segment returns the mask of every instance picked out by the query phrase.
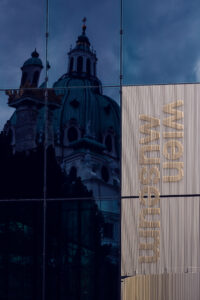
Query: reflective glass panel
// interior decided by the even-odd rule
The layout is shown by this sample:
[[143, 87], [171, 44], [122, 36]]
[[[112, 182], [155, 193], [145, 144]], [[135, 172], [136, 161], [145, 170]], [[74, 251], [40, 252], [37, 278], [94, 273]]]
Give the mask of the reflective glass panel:
[[123, 24], [124, 28], [123, 45], [123, 62], [124, 84], [145, 84], [195, 82], [199, 82], [199, 54], [200, 50], [198, 32], [196, 29], [199, 25], [199, 20], [200, 6], [198, 1], [193, 1], [192, 4], [184, 0], [176, 1], [172, 0], [168, 1], [164, 1], [154, 0], [155, 1], [137, 0], [133, 1], [129, 0], [123, 0]]
[[42, 210], [42, 206], [39, 202], [16, 200], [18, 201], [6, 200], [0, 199], [0, 241], [1, 245], [0, 250], [0, 298], [12, 300], [17, 299], [27, 299], [31, 300], [36, 299], [42, 299], [42, 233], [43, 227]]
[[0, 199], [31, 199], [43, 197], [44, 171], [44, 147], [45, 125], [45, 112], [44, 114], [45, 97], [43, 89], [32, 89], [23, 87], [19, 90], [7, 90], [1, 93], [2, 105], [4, 108], [0, 113], [1, 122], [0, 145], [0, 158], [1, 162], [0, 183]]
[[[120, 22], [119, 1], [110, 0], [109, 2], [104, 0], [100, 3], [97, 1], [87, 0], [83, 2], [79, 0], [72, 1], [56, 0], [49, 0], [49, 28], [50, 34], [49, 38], [48, 59], [51, 66], [49, 73], [50, 87], [56, 82], [61, 86], [66, 86], [66, 79], [72, 75], [76, 78], [84, 78], [88, 85], [93, 85], [93, 81], [101, 80], [103, 84], [110, 85], [119, 85], [119, 26]], [[60, 77], [64, 77], [64, 81], [57, 82]], [[76, 82], [72, 83], [76, 86]]]
[[47, 151], [47, 274], [46, 293], [49, 300], [59, 296], [63, 299], [67, 296], [71, 299], [91, 299], [95, 298], [100, 299], [117, 298], [119, 294], [119, 246], [120, 206], [119, 199], [120, 185], [119, 178], [120, 174], [119, 167], [120, 111], [119, 104], [119, 88], [105, 88], [99, 83], [93, 87], [88, 87], [83, 80], [75, 78], [76, 87], [72, 86], [65, 88], [55, 87], [54, 91], [61, 102], [60, 107], [52, 111], [52, 123], [48, 123], [48, 127], [53, 124], [54, 142]]
[[67, 296], [71, 299], [118, 299], [119, 292], [117, 287], [119, 282], [119, 213], [113, 211], [109, 212], [104, 209], [110, 205], [110, 200], [103, 200], [86, 199], [76, 200], [75, 199], [48, 201], [47, 214], [47, 274], [46, 291], [48, 299], [66, 299]]
[[2, 46], [0, 50], [0, 89], [19, 88], [21, 83], [21, 72], [20, 68], [24, 69], [24, 72], [34, 69], [38, 63], [39, 59], [35, 56], [34, 52], [35, 48], [44, 64], [45, 48], [45, 17], [46, 12], [45, 5], [45, 0], [40, 1], [40, 0], [33, 1], [29, 0], [18, 1], [18, 2], [12, 0], [10, 1], [1, 1], [0, 6], [1, 15], [0, 22], [0, 33]]
[[87, 86], [83, 79], [74, 79], [74, 83], [81, 85], [76, 87], [71, 86], [71, 79], [68, 80], [69, 87], [63, 89], [56, 87], [52, 90], [49, 90], [49, 97], [51, 97], [51, 93], [55, 93], [57, 98], [51, 98], [58, 106], [53, 109], [49, 105], [49, 113], [51, 113], [51, 120], [48, 124], [48, 128], [52, 133], [52, 140], [47, 151], [47, 194], [48, 198], [64, 198], [95, 197], [96, 199], [103, 198], [118, 198], [120, 190], [120, 148], [120, 120], [119, 95], [119, 88], [103, 88], [100, 82], [93, 88]]

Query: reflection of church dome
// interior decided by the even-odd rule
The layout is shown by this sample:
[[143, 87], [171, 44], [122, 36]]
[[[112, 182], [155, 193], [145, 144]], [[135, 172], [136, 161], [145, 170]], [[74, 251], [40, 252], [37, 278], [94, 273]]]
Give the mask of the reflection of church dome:
[[[59, 128], [66, 128], [68, 125], [70, 120], [74, 120], [74, 121], [80, 129], [81, 137], [86, 137], [95, 140], [102, 144], [104, 135], [109, 132], [115, 135], [115, 139], [114, 144], [116, 145], [119, 141], [119, 119], [120, 121], [119, 112], [119, 108], [116, 102], [110, 98], [101, 94], [96, 88], [87, 88], [87, 86], [92, 86], [92, 82], [86, 79], [70, 78], [71, 77], [58, 81], [53, 87], [69, 87], [69, 89], [66, 89], [62, 101], [62, 107], [54, 112], [55, 118], [55, 122], [54, 124], [56, 132]], [[59, 90], [56, 92], [59, 93]], [[75, 86], [76, 88], [72, 88]]]
[[85, 33], [86, 27], [84, 24], [82, 28], [83, 29], [82, 33], [79, 37], [78, 35], [78, 38], [76, 42], [76, 46], [77, 44], [76, 48], [83, 48], [84, 46], [89, 48], [90, 47], [90, 43], [88, 38]]
[[[78, 37], [75, 47], [68, 52], [68, 68], [67, 73], [62, 76], [55, 82], [53, 86], [55, 93], [55, 103], [56, 95], [61, 97], [61, 103], [53, 108], [51, 116], [51, 135], [54, 145], [61, 147], [67, 147], [75, 149], [82, 149], [89, 150], [100, 153], [107, 151], [108, 154], [115, 157], [119, 157], [119, 139], [120, 117], [119, 107], [116, 102], [102, 93], [102, 85], [96, 74], [96, 69], [97, 59], [95, 51], [91, 49], [89, 40], [86, 34], [86, 27], [84, 23], [82, 30], [82, 34]], [[25, 62], [22, 68], [22, 74], [21, 87], [28, 86], [33, 87], [37, 87], [40, 73], [43, 67], [36, 49], [32, 54], [32, 57]], [[35, 95], [29, 95], [29, 99], [22, 100], [18, 103], [26, 103], [26, 108], [31, 116], [30, 110], [34, 110], [35, 126], [35, 134], [36, 144], [41, 143], [44, 138], [44, 132], [45, 128], [44, 119], [44, 107], [38, 105]], [[16, 119], [16, 111], [10, 120], [11, 127], [16, 127], [17, 117]], [[45, 88], [43, 83], [39, 88]], [[37, 106], [37, 114], [35, 109]]]
[[26, 66], [33, 65], [39, 66], [43, 67], [41, 59], [40, 60], [39, 55], [36, 50], [36, 49], [32, 52], [31, 57], [32, 58], [30, 58], [24, 62], [23, 66], [22, 68]]
[[[93, 141], [103, 144], [104, 148], [115, 148], [115, 153], [119, 155], [118, 143], [119, 145], [119, 132], [120, 116], [118, 104], [110, 98], [102, 94], [102, 88], [101, 81], [97, 78], [96, 71], [96, 66], [97, 60], [95, 52], [91, 50], [89, 40], [85, 34], [86, 26], [83, 24], [83, 32], [78, 38], [75, 48], [71, 49], [68, 54], [69, 58], [68, 68], [68, 72], [61, 77], [53, 86], [58, 94], [62, 95], [62, 106], [54, 112], [54, 128], [55, 132], [61, 131], [61, 132], [67, 128], [69, 129], [72, 127], [78, 130], [77, 137]], [[109, 138], [105, 139], [107, 135], [111, 135], [112, 146], [109, 147]], [[108, 146], [104, 145], [107, 140]]]

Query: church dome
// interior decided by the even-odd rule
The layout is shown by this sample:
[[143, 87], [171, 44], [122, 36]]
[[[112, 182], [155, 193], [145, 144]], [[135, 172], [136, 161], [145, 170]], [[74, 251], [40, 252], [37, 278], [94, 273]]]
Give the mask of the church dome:
[[118, 104], [114, 100], [102, 94], [102, 85], [96, 74], [96, 66], [97, 60], [96, 53], [91, 49], [89, 40], [85, 33], [87, 25], [83, 24], [82, 29], [82, 34], [78, 38], [75, 46], [68, 54], [69, 58], [68, 67], [68, 72], [58, 79], [53, 86], [56, 94], [62, 96], [62, 103], [60, 108], [54, 111], [54, 132], [59, 132], [61, 137], [61, 143], [65, 146], [76, 145], [82, 143], [96, 145], [101, 151], [106, 150], [111, 154], [118, 156], [119, 154], [119, 146], [120, 113]]
[[[95, 84], [89, 80], [85, 79], [72, 78], [68, 77], [60, 80], [53, 85], [57, 94], [63, 94], [61, 108], [54, 112], [54, 129], [56, 133], [59, 129], [62, 133], [67, 128], [76, 127], [79, 132], [79, 138], [87, 138], [88, 141], [98, 143], [106, 148], [105, 142], [105, 138], [108, 134], [112, 135], [113, 142], [113, 146], [116, 150], [116, 154], [119, 154], [118, 143], [119, 145], [119, 139], [120, 117], [119, 107], [117, 103], [109, 97], [102, 94], [98, 87], [91, 87]], [[57, 89], [65, 86], [65, 89]]]

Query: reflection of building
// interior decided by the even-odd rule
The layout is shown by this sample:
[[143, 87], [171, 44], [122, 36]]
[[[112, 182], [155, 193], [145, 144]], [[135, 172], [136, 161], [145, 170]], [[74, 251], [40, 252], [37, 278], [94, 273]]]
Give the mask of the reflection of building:
[[[118, 209], [116, 197], [118, 196], [119, 184], [119, 129], [120, 125], [119, 107], [116, 102], [102, 93], [102, 85], [96, 74], [96, 70], [97, 58], [95, 53], [90, 47], [90, 43], [85, 33], [86, 29], [84, 24], [82, 34], [78, 37], [75, 48], [70, 49], [69, 54], [68, 72], [58, 79], [53, 86], [56, 89], [49, 91], [48, 135], [48, 142], [54, 146], [57, 158], [61, 165], [68, 174], [76, 174], [82, 178], [83, 182], [89, 189], [93, 190], [94, 197], [103, 199], [104, 197], [115, 198], [115, 201], [107, 201], [106, 204], [101, 199], [101, 208], [105, 216], [110, 219], [105, 228], [105, 234], [109, 240], [113, 238], [113, 233], [117, 231], [114, 224], [117, 220], [116, 218]], [[32, 57], [25, 62], [22, 68], [21, 89], [19, 93], [9, 93], [9, 105], [17, 109], [6, 125], [5, 130], [11, 129], [12, 135], [12, 142], [14, 151], [26, 151], [35, 148], [44, 141], [45, 122], [44, 121], [44, 94], [42, 89], [38, 90], [26, 91], [22, 89], [28, 87], [37, 88], [41, 71], [43, 66], [38, 54], [36, 50], [32, 53]], [[42, 84], [40, 88], [45, 87]]]

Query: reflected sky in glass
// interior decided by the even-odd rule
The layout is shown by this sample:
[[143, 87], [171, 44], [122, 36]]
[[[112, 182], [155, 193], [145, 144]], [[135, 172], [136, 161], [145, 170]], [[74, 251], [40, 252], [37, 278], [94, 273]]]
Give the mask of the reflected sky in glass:
[[86, 25], [87, 25], [86, 34], [90, 40], [91, 46], [95, 51], [98, 59], [97, 70], [97, 74], [104, 85], [117, 85], [119, 82], [119, 37], [120, 15], [120, 3], [113, 0], [108, 1], [104, 0], [102, 2], [89, 0], [83, 1], [78, 0], [72, 1], [56, 0], [49, 0], [49, 29], [50, 33], [49, 46], [49, 60], [52, 67], [49, 75], [51, 84], [67, 71], [68, 59], [68, 54], [70, 47], [74, 48], [77, 38], [82, 32], [82, 20], [85, 16], [87, 18]]
[[185, 0], [173, 0], [165, 1], [155, 0], [151, 1], [143, 0], [123, 0], [124, 7], [123, 14], [124, 31], [123, 42], [123, 60], [124, 84], [141, 84], [164, 83], [196, 82], [200, 81], [200, 44], [199, 33], [200, 21], [199, 17], [200, 11], [200, 3], [196, 0], [189, 2]]
[[[119, 3], [113, 0], [100, 2], [89, 0], [83, 2], [79, 0], [74, 1], [54, 0], [49, 0], [49, 36], [48, 59], [51, 67], [49, 71], [49, 87], [65, 73], [67, 72], [68, 60], [68, 52], [71, 46], [74, 47], [78, 36], [82, 33], [82, 18], [87, 17], [87, 28], [86, 33], [90, 41], [91, 47], [95, 50], [98, 59], [97, 66], [97, 75], [104, 85], [119, 85], [119, 38], [120, 10]], [[39, 1], [24, 0], [17, 3], [13, 0], [6, 1], [2, 0], [0, 4], [0, 33], [2, 46], [0, 49], [0, 89], [17, 88], [20, 86], [21, 76], [21, 68], [24, 62], [31, 57], [31, 54], [36, 47], [44, 66], [45, 64], [45, 21], [46, 7], [45, 0]], [[7, 99], [3, 93], [1, 97], [0, 107], [2, 112], [0, 124], [1, 128], [11, 114], [11, 110], [7, 107]], [[40, 85], [44, 82], [45, 74], [44, 68], [41, 73], [39, 84]], [[118, 91], [114, 96], [115, 100], [118, 101]], [[114, 95], [110, 94], [111, 98]]]

